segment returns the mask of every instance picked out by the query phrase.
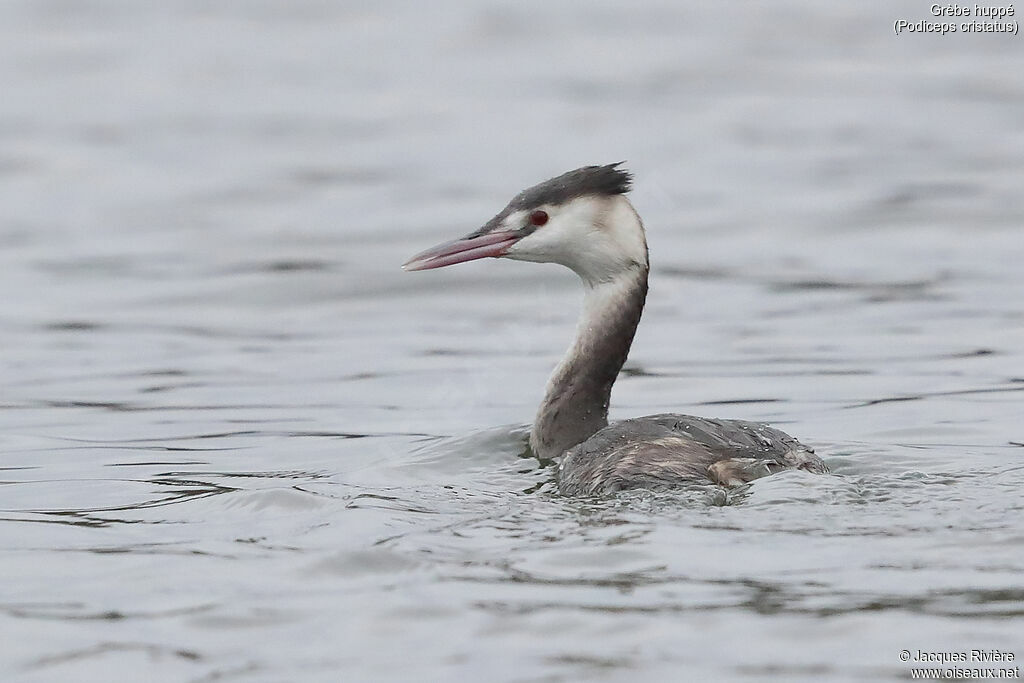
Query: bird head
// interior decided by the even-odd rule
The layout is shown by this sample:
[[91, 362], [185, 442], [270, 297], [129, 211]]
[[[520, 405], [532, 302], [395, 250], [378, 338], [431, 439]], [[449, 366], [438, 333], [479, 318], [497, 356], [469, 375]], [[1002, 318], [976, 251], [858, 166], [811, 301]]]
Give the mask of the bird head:
[[522, 191], [511, 200], [505, 208], [479, 229], [461, 238], [435, 246], [412, 257], [402, 268], [410, 271], [432, 269], [487, 257], [499, 257], [527, 261], [557, 263], [570, 268], [588, 282], [595, 283], [610, 280], [625, 269], [647, 266], [647, 250], [642, 223], [625, 195], [631, 188], [631, 175], [616, 164], [601, 166], [588, 166], [568, 172]]

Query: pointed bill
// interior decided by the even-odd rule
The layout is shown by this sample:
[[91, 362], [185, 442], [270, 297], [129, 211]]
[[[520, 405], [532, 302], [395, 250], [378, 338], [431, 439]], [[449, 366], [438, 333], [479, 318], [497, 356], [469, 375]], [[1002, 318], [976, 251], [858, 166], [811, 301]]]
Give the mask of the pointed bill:
[[489, 257], [501, 257], [509, 247], [520, 239], [521, 235], [505, 231], [495, 231], [478, 236], [462, 238], [441, 244], [426, 250], [412, 257], [401, 267], [407, 271], [414, 271], [438, 268], [468, 261]]

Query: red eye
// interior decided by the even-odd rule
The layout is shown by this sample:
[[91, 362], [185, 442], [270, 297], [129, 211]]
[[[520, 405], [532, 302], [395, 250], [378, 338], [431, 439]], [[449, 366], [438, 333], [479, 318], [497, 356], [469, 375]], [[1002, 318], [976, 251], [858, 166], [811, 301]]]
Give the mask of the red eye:
[[530, 216], [530, 223], [535, 226], [542, 226], [548, 222], [549, 217], [546, 211], [540, 210], [535, 210]]

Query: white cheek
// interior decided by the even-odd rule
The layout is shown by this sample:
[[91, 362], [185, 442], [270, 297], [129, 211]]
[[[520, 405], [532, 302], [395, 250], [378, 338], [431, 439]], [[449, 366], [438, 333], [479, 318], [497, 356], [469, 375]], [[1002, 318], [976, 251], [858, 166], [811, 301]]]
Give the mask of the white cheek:
[[559, 221], [540, 227], [531, 234], [512, 246], [507, 252], [511, 256], [533, 260], [540, 259], [547, 261], [561, 262], [563, 257], [571, 253], [576, 245], [581, 244], [584, 237], [583, 231], [570, 224]]
[[[582, 202], [574, 202], [557, 209], [548, 209], [551, 219], [546, 225], [538, 227], [534, 232], [509, 249], [508, 256], [525, 260], [562, 263], [571, 267], [570, 261], [581, 246], [586, 244], [595, 230], [590, 212]], [[525, 223], [525, 213], [521, 216]]]
[[509, 248], [505, 255], [509, 258], [526, 261], [558, 263], [574, 270], [587, 282], [606, 281], [624, 268], [628, 268], [637, 263], [646, 264], [646, 251], [642, 227], [628, 202], [624, 199], [615, 202], [599, 204], [592, 199], [581, 199], [551, 212], [551, 220]]

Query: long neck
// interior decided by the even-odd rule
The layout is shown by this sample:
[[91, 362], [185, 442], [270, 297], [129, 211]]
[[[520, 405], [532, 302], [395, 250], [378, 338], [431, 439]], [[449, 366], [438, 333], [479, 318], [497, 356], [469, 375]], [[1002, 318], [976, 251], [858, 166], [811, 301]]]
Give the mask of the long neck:
[[610, 280], [598, 283], [586, 283], [586, 295], [574, 342], [550, 378], [531, 433], [530, 444], [536, 456], [544, 458], [558, 457], [570, 448], [584, 441], [606, 425], [611, 389], [626, 359], [643, 309], [648, 287], [648, 266], [637, 263]]

